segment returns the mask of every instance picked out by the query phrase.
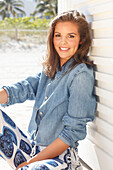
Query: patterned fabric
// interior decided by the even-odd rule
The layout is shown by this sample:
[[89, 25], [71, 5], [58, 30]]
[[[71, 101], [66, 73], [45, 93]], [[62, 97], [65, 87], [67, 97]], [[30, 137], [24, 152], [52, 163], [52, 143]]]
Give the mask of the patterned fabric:
[[[27, 137], [16, 125], [7, 114], [0, 110], [0, 156], [6, 160], [11, 167], [15, 169], [18, 165], [27, 160], [31, 158], [31, 156], [30, 155], [34, 146], [34, 142], [31, 142]], [[79, 161], [79, 158], [76, 150], [72, 148], [68, 148], [64, 153], [57, 157], [53, 159], [50, 159], [36, 162], [24, 167], [20, 168], [20, 170], [82, 170], [82, 167]], [[46, 147], [38, 146], [37, 145], [35, 155], [44, 149]]]
[[30, 154], [32, 150], [32, 145], [25, 134], [20, 130], [7, 114], [2, 111], [0, 111], [0, 156], [4, 158], [8, 163], [11, 167], [15, 169], [19, 164], [25, 161], [30, 158]]

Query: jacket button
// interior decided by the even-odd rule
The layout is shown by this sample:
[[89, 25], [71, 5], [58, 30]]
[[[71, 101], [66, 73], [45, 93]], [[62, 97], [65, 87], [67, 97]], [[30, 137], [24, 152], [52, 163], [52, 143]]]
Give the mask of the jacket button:
[[40, 116], [41, 115], [44, 113], [40, 112]]
[[45, 99], [47, 99], [47, 96], [45, 96]]

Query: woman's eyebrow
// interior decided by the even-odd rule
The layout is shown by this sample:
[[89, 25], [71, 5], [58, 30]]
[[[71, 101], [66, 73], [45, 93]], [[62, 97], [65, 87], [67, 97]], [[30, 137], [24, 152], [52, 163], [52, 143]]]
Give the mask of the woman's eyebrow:
[[77, 35], [77, 33], [72, 32], [70, 33], [67, 34], [73, 34]]
[[60, 35], [60, 32], [56, 32], [58, 31], [54, 32], [55, 33], [59, 33]]
[[[73, 34], [77, 35], [77, 33], [72, 32], [70, 33], [67, 34]], [[61, 33], [56, 31], [56, 32], [53, 33], [57, 33], [61, 34]]]

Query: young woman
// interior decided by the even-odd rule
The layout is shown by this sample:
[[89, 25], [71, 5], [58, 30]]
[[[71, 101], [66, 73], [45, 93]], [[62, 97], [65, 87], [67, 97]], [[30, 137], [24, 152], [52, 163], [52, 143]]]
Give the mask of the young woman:
[[83, 140], [86, 136], [86, 125], [88, 121], [93, 121], [96, 107], [96, 101], [93, 93], [94, 83], [93, 62], [89, 61], [88, 56], [87, 56], [91, 42], [90, 34], [88, 24], [84, 16], [76, 11], [68, 11], [56, 16], [51, 23], [48, 36], [47, 49], [47, 55], [43, 64], [43, 68], [42, 72], [33, 77], [29, 77], [25, 80], [11, 86], [4, 86], [0, 92], [0, 103], [4, 106], [8, 106], [15, 103], [21, 103], [29, 99], [35, 101], [33, 112], [28, 129], [29, 134], [33, 142], [31, 143], [27, 137], [23, 133], [8, 116], [2, 110], [0, 113], [0, 153], [3, 158], [7, 160], [12, 167], [18, 169], [46, 169], [46, 170], [53, 169], [59, 169], [78, 170], [82, 169], [79, 159], [77, 149], [79, 140]]

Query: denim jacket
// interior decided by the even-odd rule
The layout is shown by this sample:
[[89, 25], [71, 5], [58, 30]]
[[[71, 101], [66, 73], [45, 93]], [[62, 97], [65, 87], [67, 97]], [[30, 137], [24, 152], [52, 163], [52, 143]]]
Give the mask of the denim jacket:
[[4, 86], [3, 88], [7, 90], [8, 96], [8, 100], [7, 104], [2, 105], [4, 106], [8, 106], [15, 103], [21, 103], [27, 100], [35, 100], [32, 117], [31, 118], [28, 129], [29, 134], [33, 137], [33, 134], [38, 126], [38, 131], [36, 139], [37, 144], [43, 146], [48, 146], [52, 142], [58, 137], [67, 144], [76, 149], [78, 145], [78, 141], [84, 139], [86, 136], [86, 125], [88, 121], [93, 121], [95, 113], [96, 106], [96, 102], [95, 97], [93, 93], [94, 87], [94, 79], [93, 70], [90, 66], [89, 68], [83, 63], [76, 66], [69, 72], [67, 72], [68, 68], [71, 63], [73, 59], [72, 57], [62, 68], [62, 70], [57, 72], [53, 80], [47, 77], [43, 71], [35, 76], [33, 77], [29, 77], [26, 79], [11, 86]]

